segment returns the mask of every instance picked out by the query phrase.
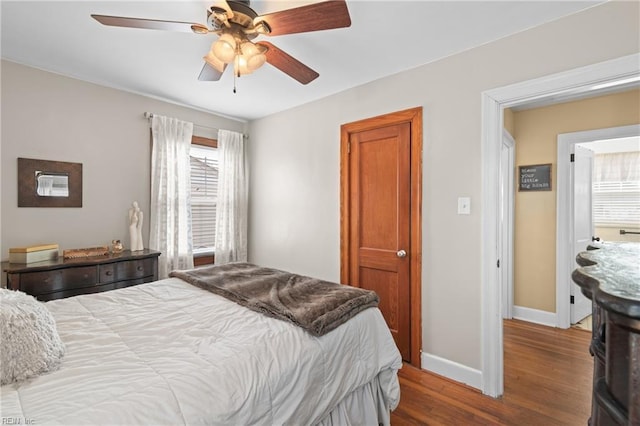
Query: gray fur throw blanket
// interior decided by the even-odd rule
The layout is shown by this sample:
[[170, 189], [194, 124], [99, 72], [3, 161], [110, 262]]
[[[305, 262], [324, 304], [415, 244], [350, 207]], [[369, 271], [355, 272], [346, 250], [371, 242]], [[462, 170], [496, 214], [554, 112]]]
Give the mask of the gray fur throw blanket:
[[288, 321], [304, 329], [314, 336], [321, 336], [333, 330], [363, 310], [378, 305], [379, 298], [375, 292], [299, 275], [279, 270], [262, 267], [247, 263], [232, 263], [223, 265], [171, 272], [169, 276], [178, 278], [228, 299], [252, 310], [277, 319]]

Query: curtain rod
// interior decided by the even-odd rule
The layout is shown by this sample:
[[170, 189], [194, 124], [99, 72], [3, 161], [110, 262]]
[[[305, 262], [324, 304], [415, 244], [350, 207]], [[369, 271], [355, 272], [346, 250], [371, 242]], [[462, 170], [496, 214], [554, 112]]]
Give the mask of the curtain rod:
[[[218, 128], [210, 127], [197, 124], [193, 123], [194, 127], [196, 127], [213, 130], [219, 130]], [[155, 113], [145, 112], [144, 113], [144, 117], [149, 120], [153, 118], [154, 114]]]
[[[220, 129], [212, 127], [200, 125], [193, 123], [194, 127], [198, 127], [200, 128], [218, 131]], [[149, 120], [153, 119], [154, 113], [148, 112], [144, 112], [144, 118], [145, 118]], [[243, 134], [244, 139], [248, 139], [249, 138], [248, 134], [243, 133], [242, 136]]]

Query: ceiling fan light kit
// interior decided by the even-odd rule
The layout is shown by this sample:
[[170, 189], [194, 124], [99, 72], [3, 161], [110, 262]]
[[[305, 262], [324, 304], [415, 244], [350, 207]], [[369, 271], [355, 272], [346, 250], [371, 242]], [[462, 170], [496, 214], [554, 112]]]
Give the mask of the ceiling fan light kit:
[[[226, 64], [233, 63], [235, 76], [239, 76], [249, 74], [262, 66], [266, 61], [266, 48], [252, 43], [243, 32], [237, 31], [235, 32], [223, 32], [218, 39], [212, 44], [210, 52], [205, 57], [205, 62], [212, 64], [207, 58], [213, 56], [220, 62]], [[215, 68], [220, 71], [219, 67]]]
[[320, 75], [299, 61], [268, 42], [251, 42], [260, 35], [271, 36], [349, 27], [351, 22], [345, 0], [333, 0], [316, 3], [259, 16], [249, 5], [249, 1], [221, 0], [207, 9], [207, 26], [197, 23], [193, 23], [100, 15], [90, 15], [103, 25], [134, 28], [176, 31], [189, 31], [201, 35], [213, 33], [218, 35], [218, 39], [212, 43], [210, 51], [203, 57], [205, 63], [198, 78], [202, 81], [219, 81], [228, 64], [232, 64], [235, 77], [250, 74], [261, 67], [266, 62], [303, 84], [308, 84]]

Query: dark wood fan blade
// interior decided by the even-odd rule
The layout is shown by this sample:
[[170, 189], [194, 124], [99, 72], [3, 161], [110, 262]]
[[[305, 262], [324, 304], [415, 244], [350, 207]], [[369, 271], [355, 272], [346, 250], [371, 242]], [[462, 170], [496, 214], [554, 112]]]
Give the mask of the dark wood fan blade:
[[351, 21], [345, 0], [339, 1], [327, 1], [281, 11], [272, 13], [257, 17], [255, 21], [264, 21], [270, 26], [271, 30], [270, 35], [274, 36], [281, 35], [315, 31], [347, 27], [351, 26]]
[[226, 68], [226, 63], [223, 69], [223, 72], [218, 71], [211, 66], [205, 62], [205, 63], [198, 77], [198, 80], [203, 81], [218, 81], [221, 77], [223, 73]]
[[197, 32], [199, 33], [208, 31], [205, 25], [195, 23], [146, 19], [136, 18], [99, 15], [92, 14], [91, 16], [96, 20], [104, 25], [113, 26], [134, 28], [184, 32]]
[[301, 83], [305, 85], [317, 78], [319, 74], [299, 61], [268, 42], [262, 41], [255, 44], [265, 47], [267, 50], [265, 53], [267, 62]]

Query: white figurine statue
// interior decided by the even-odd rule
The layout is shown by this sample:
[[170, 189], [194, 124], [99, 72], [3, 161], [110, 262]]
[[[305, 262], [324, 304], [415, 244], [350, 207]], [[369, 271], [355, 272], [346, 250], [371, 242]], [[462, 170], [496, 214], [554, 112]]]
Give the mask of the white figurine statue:
[[133, 206], [129, 210], [129, 218], [130, 222], [129, 229], [130, 237], [131, 251], [140, 251], [144, 249], [142, 234], [143, 217], [143, 213], [140, 209], [138, 205], [137, 201], [133, 201]]

